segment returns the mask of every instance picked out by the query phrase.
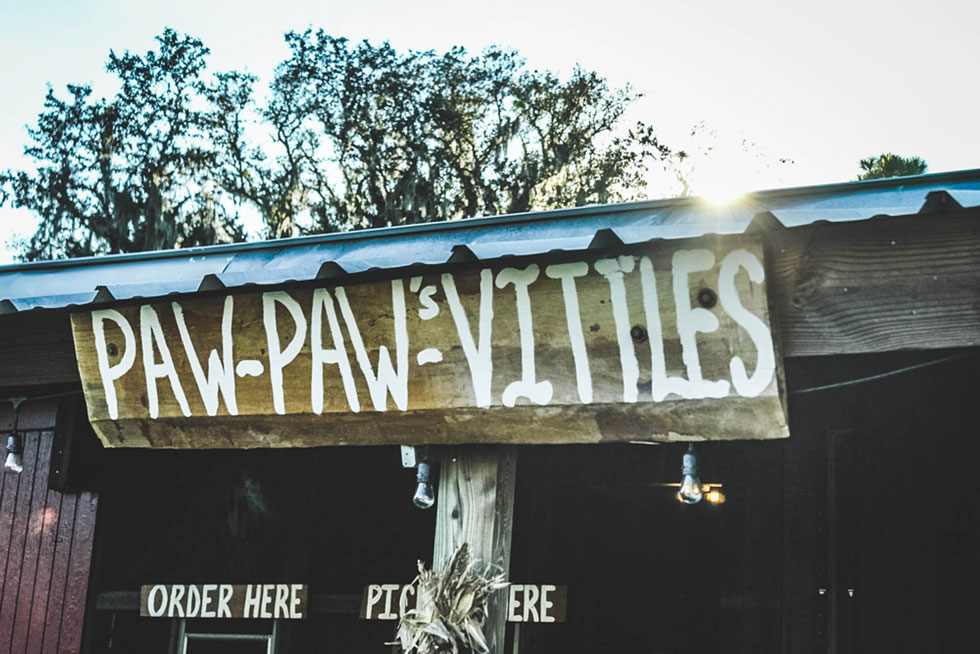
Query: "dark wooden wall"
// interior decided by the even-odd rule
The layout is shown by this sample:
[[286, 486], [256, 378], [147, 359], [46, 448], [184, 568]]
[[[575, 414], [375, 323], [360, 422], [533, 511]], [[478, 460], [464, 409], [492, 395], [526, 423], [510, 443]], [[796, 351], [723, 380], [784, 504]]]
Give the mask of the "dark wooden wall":
[[[57, 400], [27, 401], [21, 405], [17, 426], [24, 443], [24, 472], [18, 475], [3, 471], [0, 480], [0, 653], [78, 653], [81, 646], [98, 498], [92, 492], [64, 493], [49, 489], [48, 481], [57, 410]], [[8, 401], [0, 404], [0, 432], [6, 445], [6, 435], [14, 426], [14, 413]]]

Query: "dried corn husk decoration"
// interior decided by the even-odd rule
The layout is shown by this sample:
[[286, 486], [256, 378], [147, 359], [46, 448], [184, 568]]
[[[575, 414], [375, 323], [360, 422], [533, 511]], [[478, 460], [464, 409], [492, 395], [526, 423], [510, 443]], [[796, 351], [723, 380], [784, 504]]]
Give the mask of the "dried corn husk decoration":
[[463, 654], [468, 652], [487, 654], [488, 647], [483, 630], [486, 614], [487, 601], [492, 592], [507, 586], [504, 575], [490, 566], [470, 561], [468, 546], [464, 543], [441, 572], [426, 570], [422, 562], [418, 562], [419, 574], [414, 582], [417, 586], [417, 607], [401, 617], [396, 633], [397, 642], [406, 654]]

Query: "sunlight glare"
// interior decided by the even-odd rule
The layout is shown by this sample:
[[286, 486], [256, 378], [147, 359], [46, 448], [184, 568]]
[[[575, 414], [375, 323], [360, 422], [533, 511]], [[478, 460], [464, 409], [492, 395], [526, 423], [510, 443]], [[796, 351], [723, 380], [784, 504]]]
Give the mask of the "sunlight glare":
[[735, 166], [710, 166], [700, 171], [693, 194], [702, 198], [713, 205], [724, 206], [732, 203], [750, 190], [756, 181], [754, 175]]

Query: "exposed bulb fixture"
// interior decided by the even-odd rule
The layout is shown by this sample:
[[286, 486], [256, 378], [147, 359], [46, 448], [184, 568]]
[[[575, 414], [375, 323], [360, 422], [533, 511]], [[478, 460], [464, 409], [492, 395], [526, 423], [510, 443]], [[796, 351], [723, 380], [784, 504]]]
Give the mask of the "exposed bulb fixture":
[[19, 474], [23, 471], [23, 447], [20, 435], [15, 433], [8, 436], [7, 444], [6, 448], [7, 454], [4, 465], [4, 470], [14, 473]]
[[23, 397], [9, 398], [14, 410], [14, 419], [13, 432], [8, 437], [6, 449], [7, 455], [4, 464], [4, 470], [12, 473], [19, 474], [23, 471], [23, 440], [21, 436], [18, 432], [19, 412], [19, 407], [27, 399]]
[[681, 501], [688, 504], [695, 504], [701, 501], [704, 495], [697, 468], [697, 456], [694, 450], [693, 444], [690, 444], [687, 452], [683, 455], [682, 464], [682, 480], [680, 490], [678, 495]]
[[417, 487], [412, 501], [415, 506], [421, 509], [429, 509], [434, 505], [436, 500], [433, 488], [429, 481], [430, 465], [428, 462], [423, 460], [418, 463], [417, 470]]

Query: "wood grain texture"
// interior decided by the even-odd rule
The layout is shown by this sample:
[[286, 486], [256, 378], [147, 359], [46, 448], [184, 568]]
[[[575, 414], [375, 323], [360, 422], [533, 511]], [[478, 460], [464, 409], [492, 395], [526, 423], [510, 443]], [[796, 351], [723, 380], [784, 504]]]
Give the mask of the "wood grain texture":
[[[345, 286], [217, 296], [74, 313], [72, 319], [80, 370], [92, 423], [107, 446], [193, 448], [326, 445], [351, 443], [596, 442], [606, 440], [694, 440], [786, 437], [785, 413], [780, 397], [760, 243], [751, 238], [733, 237], [620, 250], [554, 265], [545, 261]], [[511, 428], [531, 421], [542, 428], [531, 431]]]
[[[24, 470], [20, 475], [0, 471], [0, 624], [0, 651], [34, 653], [79, 652], [89, 577], [89, 565], [98, 498], [90, 493], [71, 494], [50, 490], [48, 486], [50, 456], [54, 434], [53, 430], [24, 429]], [[28, 402], [22, 406], [18, 425], [54, 424], [57, 409], [56, 402]], [[13, 411], [8, 407], [0, 407], [0, 423], [13, 425]], [[85, 510], [76, 514], [76, 507], [81, 499]]]
[[[18, 606], [18, 594], [23, 583], [32, 581], [22, 574], [25, 554], [31, 549], [29, 539], [30, 508], [34, 485], [34, 473], [41, 442], [41, 434], [34, 432], [26, 432], [23, 439], [23, 451], [24, 469], [18, 484], [12, 489], [15, 494], [10, 512], [11, 534], [5, 557], [5, 566], [6, 570], [0, 603], [0, 634], [13, 634]], [[4, 470], [4, 476], [12, 474]]]
[[69, 561], [71, 553], [71, 546], [78, 501], [78, 495], [63, 495], [61, 506], [61, 518], [55, 531], [55, 547], [52, 563], [52, 577], [46, 603], [46, 619], [45, 624], [51, 627], [44, 632], [42, 643], [42, 652], [59, 652], [59, 643], [61, 635], [61, 625], [66, 608], [66, 594], [65, 590], [72, 581], [69, 572]]
[[[0, 511], [0, 533], [5, 534], [3, 569], [4, 575], [0, 583], [0, 626], [9, 637], [10, 651], [31, 653], [78, 652], [80, 646], [84, 619], [97, 499], [93, 494], [69, 495], [47, 489], [48, 460], [53, 434], [49, 432], [25, 432], [25, 471], [18, 476], [4, 473], [4, 502]], [[80, 501], [84, 509], [76, 514], [76, 506]]]
[[953, 213], [879, 218], [854, 223], [813, 225], [791, 230], [772, 230], [770, 293], [776, 309], [776, 324], [785, 357], [832, 355], [979, 346], [980, 338], [980, 211], [970, 210]]
[[80, 382], [75, 356], [68, 311], [46, 311], [0, 316], [0, 387], [17, 387]]
[[64, 592], [65, 596], [61, 625], [60, 649], [71, 652], [80, 651], [83, 626], [86, 613], [87, 585], [92, 556], [98, 501], [97, 496], [90, 492], [81, 492], [77, 498], [78, 503], [71, 543], [71, 555], [69, 561], [69, 582]]
[[33, 470], [33, 486], [26, 516], [27, 528], [24, 552], [20, 568], [21, 582], [16, 593], [14, 619], [15, 626], [12, 634], [11, 651], [26, 651], [32, 623], [31, 616], [38, 577], [37, 572], [46, 529], [50, 530], [53, 525], [53, 513], [47, 510], [48, 493], [47, 480], [53, 434], [46, 432], [43, 438], [38, 438], [39, 446]]
[[25, 649], [26, 654], [41, 654], [46, 621], [47, 598], [51, 590], [57, 522], [60, 515], [61, 493], [49, 490], [47, 494], [46, 506], [50, 506], [53, 510], [45, 514], [41, 527], [41, 537], [38, 553], [38, 565], [33, 592], [33, 596], [30, 602], [29, 635]]
[[[509, 575], [516, 471], [516, 449], [511, 446], [456, 447], [443, 457], [439, 472], [440, 476], [437, 500], [437, 517], [433, 559], [436, 566], [444, 564], [463, 543], [468, 543], [470, 554], [474, 559], [497, 566], [505, 575]], [[505, 593], [501, 592], [490, 599], [485, 632], [491, 652], [502, 652], [505, 634], [507, 598]]]

